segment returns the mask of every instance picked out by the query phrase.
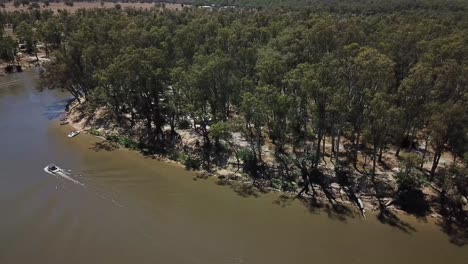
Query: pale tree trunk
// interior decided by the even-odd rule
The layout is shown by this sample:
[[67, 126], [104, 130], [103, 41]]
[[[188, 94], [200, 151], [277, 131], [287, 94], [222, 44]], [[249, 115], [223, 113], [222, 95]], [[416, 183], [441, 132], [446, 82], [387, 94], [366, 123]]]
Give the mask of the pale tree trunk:
[[358, 158], [358, 153], [359, 143], [361, 131], [360, 128], [357, 132], [357, 135], [355, 140], [354, 153], [354, 157], [353, 164], [356, 169]]
[[338, 130], [338, 133], [336, 143], [336, 154], [335, 152], [336, 163], [340, 162], [339, 161], [340, 141], [341, 134], [340, 132], [342, 131]]
[[373, 151], [372, 164], [372, 179], [375, 181], [376, 162], [377, 156], [377, 145], [378, 144], [374, 143]]
[[325, 146], [326, 142], [326, 138], [325, 133], [323, 133], [322, 146], [322, 157], [325, 162], [325, 157], [326, 151]]
[[421, 161], [420, 170], [422, 170], [424, 165], [426, 156], [427, 154], [428, 142], [428, 138], [426, 138], [425, 141], [425, 146], [423, 152], [422, 160]]

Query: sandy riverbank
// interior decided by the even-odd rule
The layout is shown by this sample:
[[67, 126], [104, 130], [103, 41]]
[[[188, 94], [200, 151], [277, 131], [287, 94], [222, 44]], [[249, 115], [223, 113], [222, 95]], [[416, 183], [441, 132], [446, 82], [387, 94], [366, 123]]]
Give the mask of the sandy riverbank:
[[[299, 185], [295, 191], [285, 191], [269, 186], [269, 184], [262, 185], [262, 183], [254, 185], [250, 177], [237, 168], [235, 159], [231, 158], [225, 167], [214, 167], [209, 171], [200, 170], [198, 174], [200, 178], [211, 177], [217, 177], [222, 185], [230, 185], [234, 188], [247, 188], [253, 192], [257, 191], [262, 192], [281, 192], [285, 197], [294, 198], [300, 190]], [[121, 133], [118, 127], [107, 121], [105, 108], [97, 111], [91, 116], [86, 116], [85, 111], [85, 104], [79, 104], [75, 101], [69, 106], [68, 119], [69, 123], [74, 129], [89, 133], [91, 131], [98, 131], [104, 135], [112, 134], [115, 135]], [[322, 191], [319, 186], [315, 186], [316, 192], [314, 199], [318, 199], [319, 203], [328, 204], [331, 202], [333, 206], [344, 206], [359, 211], [359, 203], [350, 199], [348, 192], [336, 183], [332, 183], [330, 189], [336, 200], [332, 202], [327, 198], [327, 194]], [[191, 129], [177, 131], [181, 137], [181, 141], [180, 145], [187, 149], [193, 150], [194, 142], [202, 142], [201, 136]], [[356, 195], [362, 203], [364, 212], [377, 212], [379, 208], [378, 200], [372, 195], [363, 192], [361, 193], [356, 193]], [[393, 197], [382, 197], [382, 199], [387, 206], [386, 209], [401, 214], [407, 214], [394, 204]], [[156, 155], [156, 159], [183, 167], [182, 161], [176, 161], [167, 156]], [[437, 199], [435, 191], [428, 187], [424, 191], [428, 199], [432, 201]], [[434, 208], [427, 216], [431, 218], [441, 219], [441, 217]], [[239, 138], [235, 144], [241, 145], [245, 145], [245, 140]], [[304, 199], [312, 199], [311, 195], [304, 195]], [[110, 143], [113, 148], [120, 147]], [[268, 151], [265, 155], [269, 155]], [[102, 136], [100, 137], [105, 140]]]
[[[44, 53], [38, 53], [38, 61], [34, 55], [24, 54], [19, 53], [17, 57], [18, 57], [19, 66], [21, 66], [21, 70], [25, 70], [29, 68], [36, 67], [38, 67], [43, 63], [50, 61], [50, 59], [46, 57]], [[3, 62], [0, 61], [0, 76], [4, 76], [8, 74], [13, 74], [17, 71], [15, 70], [14, 72], [10, 73], [6, 72], [5, 70], [8, 65], [7, 63]], [[18, 65], [15, 63], [16, 64], [11, 64], [14, 66]]]

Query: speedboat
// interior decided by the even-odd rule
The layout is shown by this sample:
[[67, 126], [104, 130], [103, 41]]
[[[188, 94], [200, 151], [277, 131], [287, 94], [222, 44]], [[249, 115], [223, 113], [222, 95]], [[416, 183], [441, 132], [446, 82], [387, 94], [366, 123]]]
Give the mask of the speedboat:
[[86, 185], [77, 180], [73, 179], [70, 175], [70, 173], [54, 164], [48, 164], [44, 169], [45, 172], [51, 175], [60, 177], [67, 180], [79, 185], [84, 186]]
[[47, 165], [44, 169], [44, 171], [48, 173], [52, 173], [53, 174], [61, 171], [61, 168], [54, 164], [51, 164]]
[[79, 133], [80, 135], [80, 131], [76, 130], [78, 131], [74, 131], [69, 134], [68, 135], [69, 138], [72, 138], [78, 135]]

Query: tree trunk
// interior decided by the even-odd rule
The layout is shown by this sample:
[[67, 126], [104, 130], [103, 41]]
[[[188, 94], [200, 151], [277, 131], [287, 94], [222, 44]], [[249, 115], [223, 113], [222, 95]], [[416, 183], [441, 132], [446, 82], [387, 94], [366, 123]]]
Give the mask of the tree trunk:
[[330, 162], [333, 162], [335, 155], [334, 157], [335, 153], [335, 139], [336, 141], [335, 136], [335, 135], [332, 131], [331, 138], [331, 147], [330, 158]]
[[425, 141], [425, 145], [422, 158], [420, 168], [420, 170], [423, 170], [423, 167], [424, 165], [427, 152], [428, 144], [428, 138], [426, 138]]
[[411, 151], [413, 147], [413, 140], [415, 139], [416, 127], [413, 127], [411, 134], [411, 136], [409, 136], [409, 143], [408, 150]]
[[340, 144], [341, 131], [339, 129], [338, 132], [336, 143], [336, 152], [335, 154], [336, 162], [338, 165], [339, 160], [339, 156]]
[[381, 162], [382, 162], [383, 148], [381, 145], [379, 149], [379, 154], [378, 161]]
[[38, 48], [34, 47], [34, 53], [36, 60], [37, 63], [39, 63], [39, 59], [37, 53], [37, 49]]
[[256, 135], [256, 141], [257, 149], [258, 159], [261, 163], [262, 162], [261, 145], [261, 135], [260, 128], [255, 129], [257, 130]]
[[433, 181], [436, 169], [437, 169], [438, 165], [441, 155], [441, 151], [437, 151], [434, 155], [433, 162], [430, 173], [430, 180]]
[[357, 133], [354, 146], [354, 156], [353, 165], [356, 169], [358, 157], [358, 152], [360, 136], [361, 133], [360, 128], [357, 132]]
[[406, 125], [405, 128], [400, 138], [399, 143], [397, 147], [397, 149], [395, 155], [396, 157], [400, 157], [399, 156], [401, 150], [401, 146], [405, 137], [405, 135], [407, 130], [406, 126], [407, 127]]
[[322, 133], [320, 129], [317, 138], [316, 152], [315, 155], [314, 167], [317, 167], [319, 163], [320, 159], [321, 142], [322, 138]]
[[373, 151], [372, 166], [372, 180], [375, 181], [376, 162], [377, 156], [377, 145], [378, 144], [374, 143]]
[[322, 141], [322, 157], [325, 162], [325, 158], [326, 148], [325, 150], [326, 138], [325, 133], [324, 133]]

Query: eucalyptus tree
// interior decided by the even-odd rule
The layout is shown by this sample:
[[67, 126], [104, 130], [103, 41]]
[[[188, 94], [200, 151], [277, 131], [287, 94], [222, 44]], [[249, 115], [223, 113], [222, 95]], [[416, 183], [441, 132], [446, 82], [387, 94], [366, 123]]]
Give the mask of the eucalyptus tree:
[[[368, 121], [366, 118], [372, 115], [372, 101], [377, 93], [385, 94], [389, 93], [394, 81], [393, 69], [394, 65], [393, 61], [386, 56], [375, 49], [368, 47], [360, 47], [356, 45], [351, 45], [347, 47], [348, 59], [346, 57], [341, 69], [350, 97], [351, 108], [350, 111], [350, 121], [353, 127], [353, 135], [354, 155], [353, 162], [355, 167], [358, 160], [358, 151], [362, 133]], [[370, 133], [374, 139], [374, 153], [379, 147], [380, 139], [376, 139], [382, 137], [384, 132], [379, 129], [374, 130]], [[372, 122], [377, 121], [381, 120], [372, 120]]]
[[164, 140], [163, 127], [166, 121], [166, 110], [163, 103], [165, 99], [164, 95], [168, 88], [169, 72], [165, 66], [165, 62], [160, 50], [153, 48], [137, 49], [127, 48], [121, 55], [117, 56], [111, 64], [97, 74], [98, 89], [102, 89], [109, 100], [107, 102], [112, 110], [113, 114], [121, 121], [125, 114], [130, 114], [132, 119], [144, 120], [146, 131], [146, 136], [145, 140], [152, 146], [155, 144], [162, 144]]
[[7, 63], [8, 65], [15, 61], [16, 55], [16, 42], [9, 36], [4, 36], [2, 32], [0, 30], [0, 60], [1, 60]]

